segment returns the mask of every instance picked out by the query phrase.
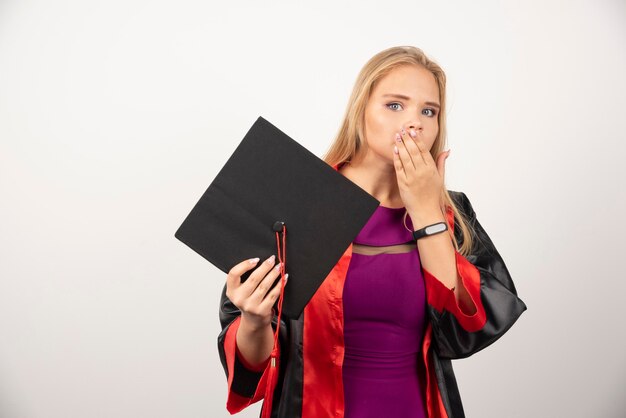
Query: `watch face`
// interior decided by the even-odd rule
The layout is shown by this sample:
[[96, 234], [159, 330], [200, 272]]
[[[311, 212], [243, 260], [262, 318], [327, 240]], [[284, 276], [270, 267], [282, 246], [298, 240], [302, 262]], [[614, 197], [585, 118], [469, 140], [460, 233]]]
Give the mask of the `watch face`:
[[428, 227], [425, 229], [425, 233], [428, 235], [430, 235], [441, 232], [445, 230], [446, 230], [446, 225], [442, 223], [440, 223]]

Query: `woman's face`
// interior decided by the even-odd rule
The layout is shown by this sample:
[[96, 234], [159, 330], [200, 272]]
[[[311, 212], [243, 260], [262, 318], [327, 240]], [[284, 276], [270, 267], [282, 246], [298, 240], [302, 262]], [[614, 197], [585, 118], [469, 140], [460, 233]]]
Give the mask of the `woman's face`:
[[435, 77], [432, 73], [420, 66], [414, 65], [403, 65], [396, 68], [380, 80], [372, 92], [365, 110], [365, 135], [370, 153], [374, 153], [393, 164], [393, 147], [396, 143], [395, 136], [403, 128], [408, 132], [412, 127], [430, 150], [438, 134], [439, 90]]

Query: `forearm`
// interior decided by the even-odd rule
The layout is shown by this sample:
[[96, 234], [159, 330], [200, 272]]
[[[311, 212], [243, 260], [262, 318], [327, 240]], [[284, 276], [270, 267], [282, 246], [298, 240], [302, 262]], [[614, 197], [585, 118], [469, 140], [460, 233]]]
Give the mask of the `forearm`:
[[[454, 289], [454, 293], [460, 307], [463, 312], [468, 315], [472, 315], [476, 312], [476, 308], [469, 294], [463, 285], [462, 281], [458, 273], [456, 263], [455, 248], [448, 230], [443, 232], [433, 235], [420, 238], [417, 243], [421, 263], [423, 268], [427, 270], [449, 289]], [[445, 222], [445, 217], [441, 211], [432, 211], [431, 213], [421, 216], [409, 214], [415, 230], [441, 221]]]
[[271, 324], [261, 328], [257, 328], [253, 326], [242, 316], [236, 337], [236, 343], [239, 351], [247, 362], [253, 365], [259, 365], [265, 362], [270, 356], [273, 348], [274, 338], [274, 333]]

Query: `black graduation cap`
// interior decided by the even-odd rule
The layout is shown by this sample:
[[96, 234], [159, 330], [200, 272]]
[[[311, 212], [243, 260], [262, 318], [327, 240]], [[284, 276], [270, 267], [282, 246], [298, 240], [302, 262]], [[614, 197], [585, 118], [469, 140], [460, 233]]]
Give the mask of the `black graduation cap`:
[[[380, 204], [375, 198], [260, 116], [251, 127], [241, 142], [175, 233], [175, 237], [187, 245], [221, 270], [226, 273], [235, 265], [246, 259], [258, 257], [263, 261], [272, 254], [285, 263], [281, 275], [289, 273], [289, 285], [284, 287], [279, 303], [285, 316], [296, 319], [353, 240]], [[241, 276], [244, 282], [256, 267]]]

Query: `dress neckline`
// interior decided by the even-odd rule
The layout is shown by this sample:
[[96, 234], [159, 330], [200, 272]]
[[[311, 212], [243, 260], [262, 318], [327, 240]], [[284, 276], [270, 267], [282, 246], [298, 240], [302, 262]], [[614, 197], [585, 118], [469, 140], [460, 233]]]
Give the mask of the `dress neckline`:
[[379, 205], [379, 208], [383, 208], [383, 209], [395, 211], [403, 210], [407, 209], [405, 207], [401, 207], [397, 208], [388, 207], [381, 205]]
[[395, 208], [379, 205], [370, 218], [353, 241], [353, 243], [374, 246], [383, 246], [401, 244], [409, 242], [413, 240], [412, 231], [412, 223], [409, 215], [406, 216], [406, 228], [404, 224], [405, 207]]

